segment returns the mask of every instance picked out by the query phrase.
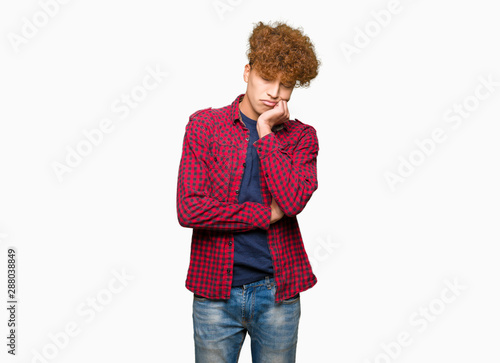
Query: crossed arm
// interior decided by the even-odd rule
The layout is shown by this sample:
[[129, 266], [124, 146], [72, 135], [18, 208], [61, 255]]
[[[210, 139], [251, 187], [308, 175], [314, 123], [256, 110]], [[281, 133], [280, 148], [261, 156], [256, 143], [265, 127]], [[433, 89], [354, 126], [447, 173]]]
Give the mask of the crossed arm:
[[179, 166], [176, 201], [178, 221], [184, 227], [238, 232], [250, 230], [256, 228], [269, 229], [270, 225], [280, 219], [283, 215], [292, 216], [301, 212], [317, 187], [316, 166], [316, 157], [319, 148], [315, 130], [311, 127], [305, 129], [292, 154], [284, 150], [274, 133], [267, 134], [254, 143], [261, 160], [261, 171], [265, 176], [268, 186], [273, 198], [270, 206], [255, 202], [235, 203], [229, 203], [221, 202], [209, 196], [209, 184], [208, 171], [204, 158], [208, 154], [207, 127], [203, 121], [195, 117], [191, 117], [185, 130], [181, 160]]

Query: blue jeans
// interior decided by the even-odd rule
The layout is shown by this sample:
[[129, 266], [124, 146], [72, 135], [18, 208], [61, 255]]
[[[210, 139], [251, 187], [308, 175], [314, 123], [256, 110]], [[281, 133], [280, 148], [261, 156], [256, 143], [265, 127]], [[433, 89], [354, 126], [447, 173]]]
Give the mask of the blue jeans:
[[279, 303], [275, 303], [275, 293], [276, 289], [274, 278], [267, 277], [259, 281], [231, 288], [230, 298], [226, 300], [215, 300], [193, 295], [193, 320], [196, 363], [237, 363], [247, 330], [251, 338], [251, 344], [252, 362], [257, 363], [294, 363], [295, 359], [300, 315], [300, 294]]

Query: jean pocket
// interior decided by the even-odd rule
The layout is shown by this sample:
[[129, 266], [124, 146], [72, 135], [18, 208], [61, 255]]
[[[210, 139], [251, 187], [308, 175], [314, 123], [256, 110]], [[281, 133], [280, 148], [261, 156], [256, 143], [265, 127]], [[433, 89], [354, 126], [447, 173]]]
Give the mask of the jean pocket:
[[298, 302], [300, 299], [300, 293], [299, 293], [294, 296], [289, 298], [282, 301], [284, 305], [285, 304], [292, 304]]
[[199, 301], [205, 301], [209, 299], [207, 298], [197, 294], [193, 294], [193, 296], [194, 300]]

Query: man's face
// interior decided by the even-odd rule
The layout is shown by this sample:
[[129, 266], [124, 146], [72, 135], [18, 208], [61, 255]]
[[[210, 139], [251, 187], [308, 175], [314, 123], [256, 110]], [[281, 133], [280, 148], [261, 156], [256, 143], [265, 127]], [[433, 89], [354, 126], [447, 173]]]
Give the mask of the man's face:
[[261, 77], [258, 72], [247, 64], [244, 71], [244, 79], [247, 84], [246, 96], [248, 96], [247, 100], [254, 115], [246, 115], [249, 117], [256, 120], [261, 114], [273, 108], [279, 100], [283, 100], [287, 102], [289, 101], [295, 85], [282, 84], [279, 76], [274, 80], [268, 80]]

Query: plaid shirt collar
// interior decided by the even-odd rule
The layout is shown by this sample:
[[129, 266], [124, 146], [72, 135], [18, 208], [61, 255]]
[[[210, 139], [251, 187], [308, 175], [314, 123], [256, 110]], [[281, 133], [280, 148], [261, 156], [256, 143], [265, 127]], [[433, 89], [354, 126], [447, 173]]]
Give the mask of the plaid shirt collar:
[[[239, 104], [242, 100], [245, 95], [246, 94], [240, 94], [233, 102], [230, 107], [230, 113], [233, 124], [235, 124], [239, 121], [241, 122], [239, 114]], [[287, 122], [286, 122], [276, 126], [273, 126], [271, 130], [275, 132], [279, 131], [283, 129], [288, 130], [288, 126], [289, 127]]]

